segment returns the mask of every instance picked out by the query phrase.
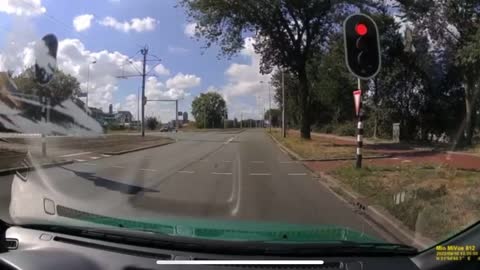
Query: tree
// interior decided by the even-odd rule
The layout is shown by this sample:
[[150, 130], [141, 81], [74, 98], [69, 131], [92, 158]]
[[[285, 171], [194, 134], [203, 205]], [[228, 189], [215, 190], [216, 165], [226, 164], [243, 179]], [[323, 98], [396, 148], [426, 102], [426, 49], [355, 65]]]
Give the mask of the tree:
[[271, 125], [276, 127], [280, 126], [281, 120], [281, 115], [282, 113], [280, 109], [270, 109], [266, 111], [264, 116], [264, 120], [270, 120], [270, 113], [271, 115], [271, 121], [272, 121]]
[[[471, 145], [474, 129], [475, 117], [475, 113], [478, 109], [480, 92], [480, 78], [478, 73], [480, 62], [478, 26], [479, 26], [478, 19], [480, 15], [480, 3], [476, 0], [448, 0], [436, 1], [432, 0], [424, 1], [399, 0], [400, 6], [405, 15], [405, 19], [413, 23], [416, 29], [415, 34], [427, 37], [431, 40], [430, 44], [435, 44], [432, 49], [433, 53], [436, 58], [437, 66], [441, 68], [441, 72], [444, 78], [448, 77], [451, 79], [457, 78], [461, 88], [463, 89], [464, 109], [464, 119], [459, 128], [459, 132], [454, 140], [458, 142], [461, 138], [466, 145]], [[452, 72], [458, 76], [452, 76], [447, 72]]]
[[158, 127], [159, 123], [159, 122], [156, 117], [149, 117], [146, 119], [146, 123], [147, 127], [151, 130], [155, 130]]
[[312, 103], [311, 94], [311, 88], [307, 72], [307, 65], [313, 54], [322, 49], [322, 45], [327, 41], [332, 28], [335, 13], [349, 11], [341, 7], [342, 1], [312, 1], [302, 0], [298, 1], [286, 0], [264, 1], [252, 0], [230, 1], [194, 0], [180, 0], [181, 5], [187, 10], [187, 15], [197, 22], [196, 33], [197, 37], [203, 37], [207, 40], [206, 47], [210, 47], [214, 43], [220, 44], [222, 55], [231, 56], [238, 52], [243, 46], [243, 40], [244, 34], [253, 35], [255, 39], [254, 48], [256, 53], [261, 55], [260, 71], [265, 74], [271, 72], [274, 67], [281, 67], [293, 74], [298, 81], [299, 87], [294, 90], [294, 94], [299, 97], [301, 114], [301, 137], [309, 140], [311, 122], [310, 111]]
[[213, 92], [209, 92], [207, 93], [202, 93], [193, 100], [192, 105], [192, 114], [195, 118], [196, 123], [197, 127], [202, 128], [218, 128], [222, 127], [222, 119], [226, 117], [227, 113], [226, 102], [220, 94]]
[[48, 84], [44, 85], [37, 84], [34, 80], [34, 71], [33, 67], [27, 69], [17, 76], [13, 78], [14, 81], [20, 91], [26, 94], [35, 95], [41, 97], [45, 97], [50, 98], [51, 105], [54, 106], [73, 96], [75, 96], [79, 94], [81, 90], [80, 88], [80, 84], [76, 78], [59, 70], [56, 71], [54, 77]]

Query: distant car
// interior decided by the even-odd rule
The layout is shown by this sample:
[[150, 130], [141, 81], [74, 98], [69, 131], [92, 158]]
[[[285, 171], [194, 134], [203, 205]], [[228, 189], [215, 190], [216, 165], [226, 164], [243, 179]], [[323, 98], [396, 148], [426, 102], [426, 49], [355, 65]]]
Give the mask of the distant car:
[[173, 130], [174, 129], [170, 126], [163, 126], [160, 130], [160, 132], [169, 132]]

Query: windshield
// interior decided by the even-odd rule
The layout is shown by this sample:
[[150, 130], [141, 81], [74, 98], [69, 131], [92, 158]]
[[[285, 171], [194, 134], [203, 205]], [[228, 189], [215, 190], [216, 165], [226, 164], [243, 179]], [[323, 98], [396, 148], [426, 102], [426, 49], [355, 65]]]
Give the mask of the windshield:
[[8, 2], [0, 7], [0, 166], [0, 219], [16, 225], [59, 225], [67, 227], [110, 228], [208, 240], [297, 243], [353, 243], [402, 244], [424, 250], [456, 234], [480, 220], [480, 59], [479, 4], [475, 1], [375, 1], [274, 1], [144, 0], [140, 1], [104, 0], [92, 2], [25, 0]]

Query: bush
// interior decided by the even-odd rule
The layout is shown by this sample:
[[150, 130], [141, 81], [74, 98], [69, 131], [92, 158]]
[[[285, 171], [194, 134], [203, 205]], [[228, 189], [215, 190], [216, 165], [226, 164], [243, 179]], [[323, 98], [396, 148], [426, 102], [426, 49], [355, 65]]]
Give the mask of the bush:
[[333, 128], [333, 133], [337, 135], [344, 136], [355, 136], [356, 134], [356, 124], [352, 122], [346, 122], [338, 124]]

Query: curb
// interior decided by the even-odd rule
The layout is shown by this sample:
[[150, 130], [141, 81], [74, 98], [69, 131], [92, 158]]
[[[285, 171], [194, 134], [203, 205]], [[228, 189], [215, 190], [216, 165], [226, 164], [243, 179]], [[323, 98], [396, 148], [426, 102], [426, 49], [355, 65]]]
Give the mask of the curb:
[[320, 179], [325, 180], [322, 184], [329, 188], [334, 187], [340, 189], [343, 194], [338, 194], [355, 207], [363, 210], [364, 214], [368, 217], [378, 226], [383, 230], [388, 233], [394, 238], [406, 244], [412, 245], [419, 249], [424, 249], [429, 247], [435, 243], [433, 240], [418, 235], [415, 237], [416, 233], [407, 228], [397, 219], [389, 214], [382, 213], [382, 211], [377, 207], [369, 205], [362, 201], [361, 196], [352, 191], [346, 189], [334, 178], [322, 172], [313, 172], [318, 174]]
[[270, 138], [283, 150], [294, 159], [299, 161], [303, 161], [304, 159], [294, 152], [288, 148], [286, 147], [277, 140], [274, 136], [269, 133]]
[[141, 147], [137, 148], [120, 151], [114, 152], [104, 152], [101, 154], [108, 155], [120, 155], [133, 152], [144, 150], [148, 149], [162, 146], [174, 143], [176, 141], [172, 141], [170, 142], [166, 142], [158, 144]]
[[[341, 161], [356, 160], [356, 157], [344, 157], [342, 158], [335, 158], [317, 159], [301, 159], [300, 161], [322, 161]], [[378, 159], [391, 158], [394, 156], [392, 155], [379, 155], [377, 156], [362, 156], [363, 161], [364, 160], [373, 159]]]
[[[14, 168], [2, 169], [0, 171], [0, 175], [3, 176], [12, 174], [16, 172], [23, 172], [37, 169], [34, 167], [30, 166], [28, 167], [18, 167]], [[49, 168], [57, 166], [65, 165], [75, 163], [71, 160], [65, 160], [67, 161], [62, 161], [49, 163], [41, 165], [40, 164], [40, 168]]]

